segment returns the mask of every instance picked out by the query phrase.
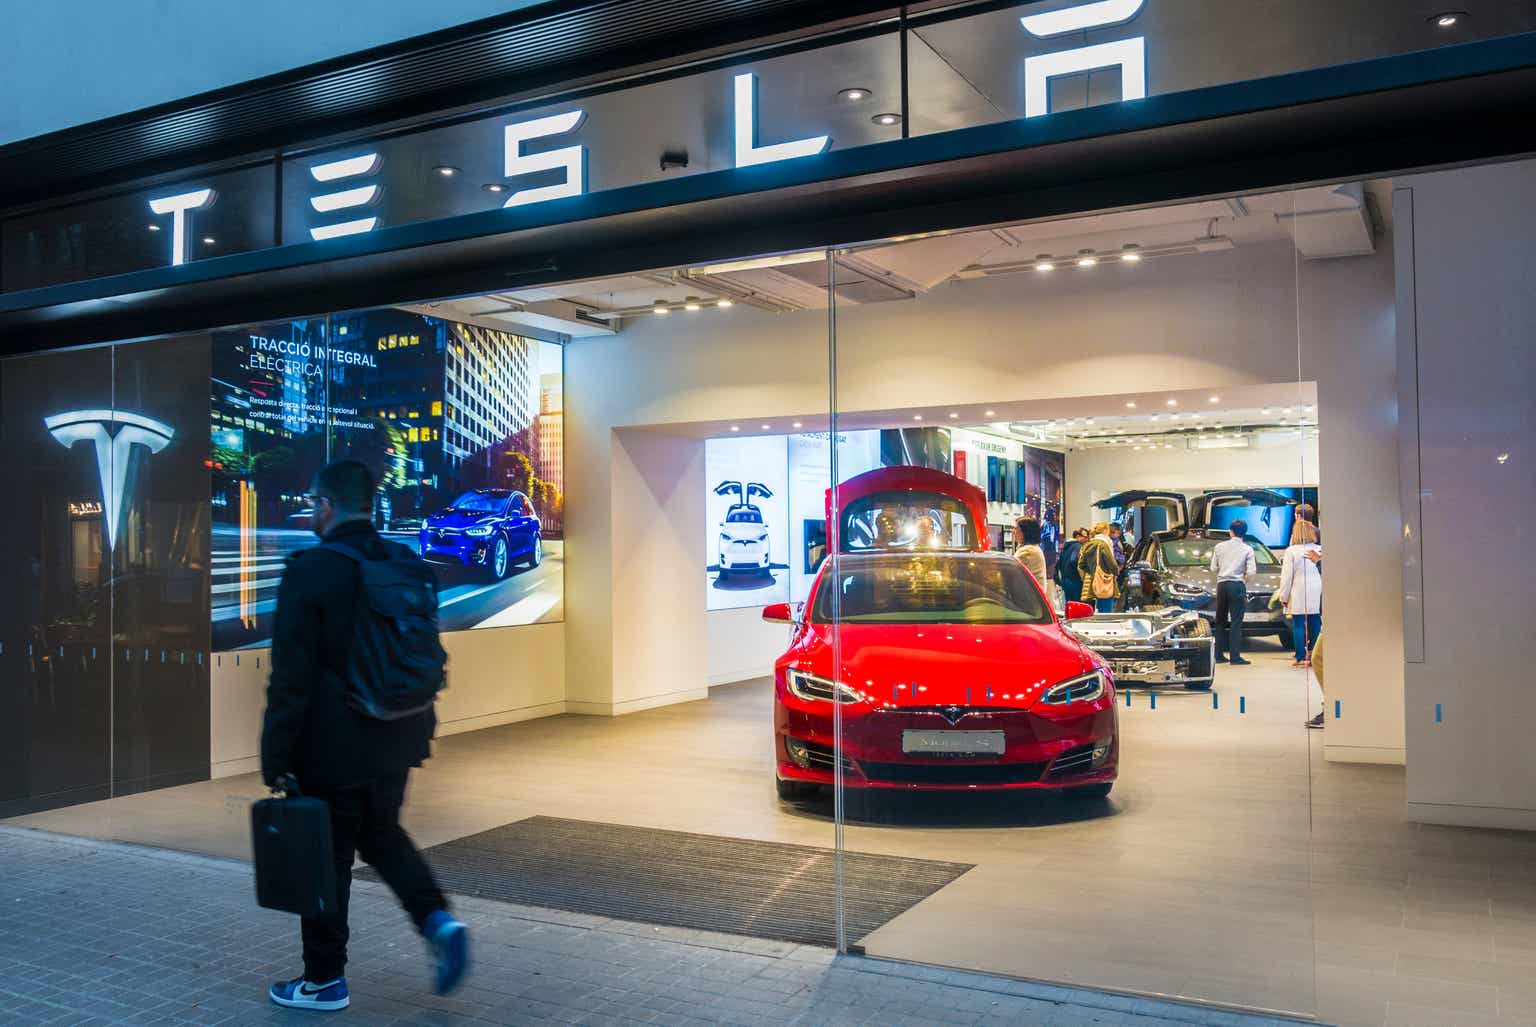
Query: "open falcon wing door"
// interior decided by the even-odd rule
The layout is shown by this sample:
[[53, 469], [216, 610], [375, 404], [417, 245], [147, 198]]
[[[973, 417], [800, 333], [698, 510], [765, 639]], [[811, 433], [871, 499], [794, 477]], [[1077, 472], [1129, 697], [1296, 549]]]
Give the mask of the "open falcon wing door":
[[733, 505], [746, 505], [747, 501], [745, 487], [741, 481], [721, 481], [713, 490], [715, 494], [722, 496], [736, 496]]
[[1137, 535], [1144, 538], [1152, 532], [1182, 528], [1190, 523], [1190, 511], [1188, 501], [1183, 493], [1171, 491], [1135, 490], [1116, 494], [1094, 504], [1095, 510], [1104, 510], [1110, 518], [1122, 522], [1127, 512], [1140, 511]]
[[747, 483], [745, 487], [745, 503], [754, 505], [753, 500], [760, 498], [772, 498], [773, 493], [765, 484], [753, 482], [755, 483]]
[[[881, 467], [857, 476], [837, 486], [838, 525], [829, 534], [840, 553], [881, 551], [984, 551], [989, 548], [984, 491], [945, 471], [913, 466]], [[832, 490], [827, 491], [828, 528], [832, 525]]]
[[1274, 509], [1296, 505], [1297, 500], [1270, 489], [1245, 489], [1235, 488], [1209, 491], [1190, 500], [1191, 526], [1198, 528], [1210, 528], [1213, 511], [1219, 507], [1264, 507], [1263, 520], [1267, 524]]

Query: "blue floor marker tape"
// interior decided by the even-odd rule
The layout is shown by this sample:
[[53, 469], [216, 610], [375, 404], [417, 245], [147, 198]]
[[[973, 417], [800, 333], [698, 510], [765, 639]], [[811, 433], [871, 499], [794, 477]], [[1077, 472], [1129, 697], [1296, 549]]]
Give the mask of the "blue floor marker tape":
[[1240, 696], [1239, 714], [1245, 714], [1246, 710], [1246, 696]]
[[1438, 703], [1435, 706], [1435, 723], [1442, 723], [1442, 704]]
[[1155, 710], [1156, 708], [1156, 701], [1157, 697], [1155, 692], [1150, 692], [1149, 695], [1150, 705], [1150, 709]]
[[1341, 719], [1341, 700], [1335, 699], [1334, 716], [1335, 720]]
[[1125, 693], [1125, 703], [1128, 709], [1132, 704], [1132, 694], [1128, 689]]
[[1213, 710], [1219, 710], [1219, 693], [1213, 690], [1212, 692]]

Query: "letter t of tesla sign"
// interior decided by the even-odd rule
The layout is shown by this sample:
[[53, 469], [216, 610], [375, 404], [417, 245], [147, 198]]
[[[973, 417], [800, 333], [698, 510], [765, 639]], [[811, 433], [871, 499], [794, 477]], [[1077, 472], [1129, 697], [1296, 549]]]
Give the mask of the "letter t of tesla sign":
[[[1123, 100], [1143, 99], [1146, 95], [1146, 53], [1145, 36], [1126, 39], [1030, 57], [1025, 59], [1025, 116], [1030, 118], [1049, 114], [1049, 83], [1052, 78], [1114, 67], [1121, 69]], [[1022, 16], [1021, 21], [1026, 31], [1038, 38], [1052, 38], [1070, 33], [1109, 27], [1129, 22], [1140, 13], [1145, 0], [1097, 0], [1051, 12]]]
[[174, 428], [142, 415], [119, 411], [94, 409], [74, 411], [45, 417], [45, 426], [56, 440], [67, 448], [83, 441], [93, 443], [102, 493], [108, 547], [113, 549], [125, 511], [126, 486], [135, 446], [142, 446], [152, 454], [163, 450], [174, 435]]

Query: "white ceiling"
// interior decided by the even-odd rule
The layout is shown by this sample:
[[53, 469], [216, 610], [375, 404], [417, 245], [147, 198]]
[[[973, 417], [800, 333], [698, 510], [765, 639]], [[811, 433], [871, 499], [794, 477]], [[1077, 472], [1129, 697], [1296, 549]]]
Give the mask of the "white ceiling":
[[[1303, 259], [1326, 259], [1372, 252], [1377, 234], [1390, 227], [1390, 181], [1309, 188], [899, 239], [840, 252], [836, 293], [840, 304], [898, 301], [914, 297], [955, 278], [1007, 273], [1034, 273], [1036, 264], [1047, 257], [1054, 263], [1076, 261], [1085, 250], [1104, 262], [1118, 260], [1131, 247], [1146, 260], [1176, 259], [1183, 254], [1292, 241]], [[521, 289], [411, 308], [431, 314], [549, 338], [602, 336], [622, 331], [625, 318], [654, 317], [653, 304], [665, 304], [674, 316], [695, 316], [681, 308], [691, 301], [706, 309], [722, 301], [777, 311], [823, 309], [828, 305], [825, 261], [819, 252], [778, 255], [693, 268], [678, 268]]]

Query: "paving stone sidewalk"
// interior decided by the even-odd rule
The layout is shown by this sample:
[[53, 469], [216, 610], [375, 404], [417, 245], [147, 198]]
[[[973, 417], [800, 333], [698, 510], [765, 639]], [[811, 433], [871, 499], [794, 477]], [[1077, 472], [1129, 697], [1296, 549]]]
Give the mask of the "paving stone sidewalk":
[[344, 1015], [281, 1010], [264, 998], [268, 983], [297, 974], [297, 925], [292, 917], [256, 908], [248, 864], [199, 856], [0, 827], [0, 1019], [9, 1024], [314, 1024], [332, 1019], [355, 1024], [607, 1024], [1002, 1025], [1171, 1027], [1176, 1024], [1279, 1025], [1284, 1021], [836, 954], [829, 950], [697, 931], [667, 928], [475, 899], [458, 899], [455, 910], [471, 926], [474, 963], [470, 978], [449, 998], [430, 995], [424, 947], [383, 885], [354, 884], [349, 982], [354, 1002]]

